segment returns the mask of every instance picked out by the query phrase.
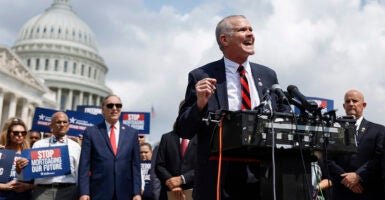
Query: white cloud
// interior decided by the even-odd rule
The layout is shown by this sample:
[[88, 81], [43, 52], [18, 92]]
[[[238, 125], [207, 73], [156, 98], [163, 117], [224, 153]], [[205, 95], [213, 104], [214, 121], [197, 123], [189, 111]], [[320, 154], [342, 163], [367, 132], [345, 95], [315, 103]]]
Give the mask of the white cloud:
[[[107, 83], [122, 98], [126, 109], [137, 111], [149, 111], [153, 105], [157, 114], [151, 123], [152, 140], [158, 140], [161, 134], [170, 130], [176, 117], [179, 102], [184, 96], [188, 71], [204, 64], [222, 58], [214, 37], [214, 30], [217, 23], [223, 16], [233, 14], [244, 14], [253, 25], [256, 38], [256, 53], [250, 60], [272, 67], [277, 72], [282, 88], [286, 88], [290, 84], [296, 85], [305, 95], [335, 99], [335, 108], [339, 109], [338, 115], [343, 115], [342, 100], [345, 91], [352, 88], [360, 89], [365, 95], [368, 104], [366, 115], [368, 119], [384, 124], [385, 102], [385, 71], [383, 65], [385, 50], [385, 9], [381, 1], [371, 1], [362, 7], [360, 0], [326, 0], [322, 1], [292, 0], [275, 0], [203, 1], [193, 7], [187, 12], [180, 11], [171, 1], [157, 10], [148, 7], [140, 0], [130, 1], [72, 1], [73, 7], [78, 14], [95, 32], [99, 45], [99, 51], [109, 68]], [[27, 19], [45, 10], [26, 0], [23, 5], [7, 1], [7, 7], [21, 9], [21, 12], [0, 7], [1, 19], [13, 19], [12, 23], [0, 22], [0, 43], [13, 44], [18, 30]], [[53, 1], [46, 1], [45, 9]]]

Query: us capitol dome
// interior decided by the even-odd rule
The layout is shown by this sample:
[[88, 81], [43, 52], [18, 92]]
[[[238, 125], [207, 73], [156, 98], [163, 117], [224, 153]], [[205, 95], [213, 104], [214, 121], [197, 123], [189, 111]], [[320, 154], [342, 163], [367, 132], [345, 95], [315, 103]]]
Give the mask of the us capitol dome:
[[46, 86], [56, 94], [56, 101], [59, 105], [59, 109], [76, 109], [76, 105], [100, 105], [101, 99], [112, 91], [105, 84], [105, 76], [108, 69], [98, 51], [95, 36], [91, 29], [76, 15], [71, 6], [69, 0], [54, 0], [54, 3], [45, 12], [30, 19], [21, 29], [15, 44], [12, 49], [20, 56], [28, 68], [44, 80]]
[[[1, 68], [9, 68], [8, 71], [13, 69], [18, 68], [19, 74], [27, 74], [30, 85], [34, 85], [38, 88], [34, 95], [25, 97], [20, 97], [33, 104], [26, 106], [29, 108], [21, 108], [24, 106], [13, 105], [14, 109], [9, 108], [4, 105], [0, 105], [0, 109], [7, 110], [7, 114], [2, 114], [2, 123], [7, 116], [11, 117], [23, 112], [17, 110], [27, 110], [24, 115], [31, 115], [27, 113], [32, 111], [33, 107], [42, 106], [63, 110], [76, 110], [76, 105], [100, 105], [103, 98], [112, 92], [105, 84], [105, 79], [108, 69], [103, 59], [98, 52], [95, 35], [88, 25], [81, 20], [73, 10], [69, 0], [54, 0], [51, 6], [42, 13], [32, 18], [22, 26], [15, 43], [11, 50], [5, 47], [0, 47], [0, 60], [3, 60]], [[9, 100], [5, 94], [8, 91], [0, 86], [0, 93], [3, 93], [3, 99], [11, 104], [18, 104], [19, 100]], [[35, 98], [40, 95], [40, 100]], [[13, 95], [19, 98], [20, 95]]]

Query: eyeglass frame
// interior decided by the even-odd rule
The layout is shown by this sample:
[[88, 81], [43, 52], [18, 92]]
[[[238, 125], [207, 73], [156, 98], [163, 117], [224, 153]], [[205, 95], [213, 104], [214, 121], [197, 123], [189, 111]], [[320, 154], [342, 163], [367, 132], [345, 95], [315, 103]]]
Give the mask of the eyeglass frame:
[[27, 131], [12, 131], [14, 130], [10, 131], [14, 136], [20, 136], [21, 133], [24, 138], [27, 134]]
[[111, 103], [109, 103], [105, 105], [107, 107], [105, 108], [113, 109], [111, 108], [116, 107], [117, 109], [121, 109], [123, 105], [120, 103], [115, 103], [117, 104]]

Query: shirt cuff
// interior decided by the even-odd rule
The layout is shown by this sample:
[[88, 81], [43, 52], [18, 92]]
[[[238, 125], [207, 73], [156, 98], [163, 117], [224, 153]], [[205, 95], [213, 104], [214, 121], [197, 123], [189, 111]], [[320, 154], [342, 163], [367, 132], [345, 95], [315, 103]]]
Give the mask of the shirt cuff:
[[186, 181], [184, 176], [182, 175], [181, 174], [182, 183], [185, 184], [186, 184]]

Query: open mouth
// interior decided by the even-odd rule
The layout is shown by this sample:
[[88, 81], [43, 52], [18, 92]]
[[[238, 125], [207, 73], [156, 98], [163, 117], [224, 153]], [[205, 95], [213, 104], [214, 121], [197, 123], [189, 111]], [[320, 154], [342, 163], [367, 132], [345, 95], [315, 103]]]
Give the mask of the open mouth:
[[247, 40], [242, 43], [247, 46], [253, 45], [253, 41], [251, 40]]

